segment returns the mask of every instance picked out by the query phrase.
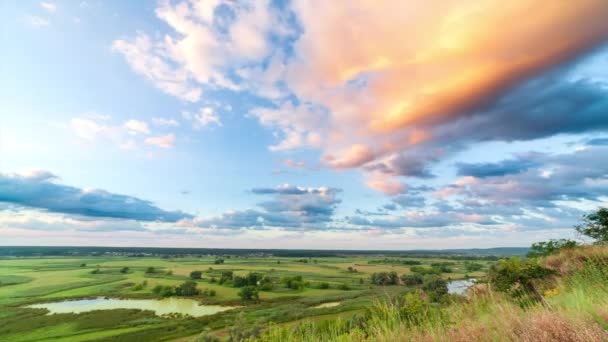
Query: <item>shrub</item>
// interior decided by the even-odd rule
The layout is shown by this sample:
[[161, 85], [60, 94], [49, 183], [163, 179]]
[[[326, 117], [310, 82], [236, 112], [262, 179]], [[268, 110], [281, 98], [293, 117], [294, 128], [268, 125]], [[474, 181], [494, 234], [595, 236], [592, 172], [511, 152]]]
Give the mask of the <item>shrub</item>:
[[405, 286], [415, 286], [422, 285], [423, 283], [423, 277], [419, 274], [405, 274], [401, 276], [401, 280]]
[[424, 278], [422, 288], [429, 297], [430, 300], [437, 302], [441, 300], [444, 296], [448, 294], [448, 285], [446, 280], [440, 277], [435, 275], [431, 275]]
[[175, 288], [175, 294], [178, 296], [191, 296], [198, 295], [200, 292], [197, 287], [197, 283], [191, 280], [188, 280], [181, 284]]
[[147, 274], [151, 274], [155, 273], [155, 268], [153, 267], [148, 267], [145, 272]]
[[320, 282], [317, 287], [320, 289], [329, 289], [330, 286], [328, 282]]
[[129, 272], [129, 267], [124, 267], [120, 270], [120, 274], [121, 273], [125, 274]]
[[259, 298], [259, 292], [256, 286], [244, 286], [239, 292], [239, 296], [240, 296], [242, 300], [248, 301], [249, 300], [253, 300], [257, 301]]
[[99, 270], [98, 268], [93, 270], [89, 273], [93, 274], [97, 274], [101, 273], [100, 268]]
[[341, 283], [336, 287], [340, 290], [350, 290], [350, 286], [348, 284], [344, 283]]
[[159, 295], [163, 297], [168, 297], [174, 295], [174, 288], [168, 285], [162, 286], [164, 285], [156, 285], [152, 290], [153, 293], [157, 295]]
[[385, 286], [388, 285], [395, 285], [399, 284], [399, 278], [396, 272], [392, 271], [394, 272], [381, 272], [373, 273], [371, 276], [371, 280], [372, 284]]
[[190, 274], [190, 278], [193, 279], [201, 279], [202, 275], [202, 272], [200, 271], [192, 271]]
[[468, 261], [464, 263], [464, 266], [467, 272], [474, 272], [482, 270], [484, 266], [482, 264], [473, 262], [468, 262]]

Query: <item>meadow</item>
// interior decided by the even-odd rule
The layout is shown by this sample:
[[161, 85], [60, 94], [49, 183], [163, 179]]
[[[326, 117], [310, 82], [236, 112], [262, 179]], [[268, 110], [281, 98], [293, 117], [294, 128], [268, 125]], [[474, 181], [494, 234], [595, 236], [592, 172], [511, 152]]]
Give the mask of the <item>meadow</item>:
[[[176, 255], [152, 256], [114, 255], [102, 253], [98, 255], [1, 257], [0, 263], [0, 340], [5, 341], [94, 341], [102, 340], [123, 341], [188, 341], [203, 335], [208, 340], [236, 338], [235, 326], [267, 331], [267, 327], [291, 329], [303, 323], [348, 320], [363, 313], [376, 301], [412, 290], [398, 279], [399, 286], [390, 286], [382, 276], [393, 274], [399, 276], [432, 273], [433, 277], [449, 280], [481, 277], [496, 258], [467, 256], [463, 257], [423, 255], [417, 258], [394, 255], [366, 255], [289, 257], [261, 256], [243, 254], [211, 256]], [[234, 309], [207, 316], [170, 315], [158, 316], [152, 312], [129, 309], [100, 310], [81, 313], [48, 314], [47, 310], [28, 308], [29, 304], [100, 297], [153, 299], [180, 295], [179, 285], [189, 281], [196, 283], [196, 293], [181, 292], [182, 298], [191, 298], [203, 304], [226, 305]], [[252, 293], [244, 295], [244, 288], [250, 289]], [[253, 287], [246, 282], [253, 277]]]

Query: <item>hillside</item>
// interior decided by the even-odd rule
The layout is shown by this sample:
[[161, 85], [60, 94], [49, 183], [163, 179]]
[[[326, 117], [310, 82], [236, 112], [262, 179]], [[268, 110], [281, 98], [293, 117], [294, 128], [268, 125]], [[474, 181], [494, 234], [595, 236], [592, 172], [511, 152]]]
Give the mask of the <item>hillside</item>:
[[[451, 298], [444, 303], [432, 303], [424, 292], [413, 292], [388, 300], [380, 298], [365, 314], [348, 320], [332, 320], [319, 323], [305, 322], [294, 328], [272, 327], [257, 341], [448, 341], [608, 341], [608, 247], [598, 245], [566, 249], [533, 262], [524, 262], [517, 259], [501, 262], [494, 271], [494, 282], [490, 284], [478, 284], [469, 290], [466, 299]], [[503, 283], [507, 277], [510, 285], [507, 290]], [[535, 298], [534, 292], [539, 294], [541, 298]], [[528, 285], [535, 291], [527, 291]], [[529, 285], [526, 279], [532, 279]]]

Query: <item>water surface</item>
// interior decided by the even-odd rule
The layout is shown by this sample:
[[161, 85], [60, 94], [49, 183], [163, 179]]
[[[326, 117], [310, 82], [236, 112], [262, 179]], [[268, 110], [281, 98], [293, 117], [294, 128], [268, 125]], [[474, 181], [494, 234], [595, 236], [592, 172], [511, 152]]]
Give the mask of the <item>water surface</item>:
[[130, 309], [149, 310], [155, 312], [156, 315], [160, 315], [176, 313], [186, 314], [195, 317], [205, 316], [232, 309], [232, 307], [213, 305], [200, 305], [196, 300], [181, 298], [168, 298], [159, 300], [153, 299], [120, 299], [99, 297], [94, 299], [73, 300], [29, 305], [30, 308], [43, 308], [49, 310], [49, 314], [60, 313], [79, 313], [97, 310]]
[[465, 294], [466, 290], [473, 285], [474, 285], [474, 280], [476, 279], [465, 279], [463, 280], [455, 280], [448, 282], [448, 293], [461, 295]]
[[337, 306], [341, 304], [340, 302], [326, 302], [328, 303], [323, 303], [313, 307], [314, 308], [328, 308]]

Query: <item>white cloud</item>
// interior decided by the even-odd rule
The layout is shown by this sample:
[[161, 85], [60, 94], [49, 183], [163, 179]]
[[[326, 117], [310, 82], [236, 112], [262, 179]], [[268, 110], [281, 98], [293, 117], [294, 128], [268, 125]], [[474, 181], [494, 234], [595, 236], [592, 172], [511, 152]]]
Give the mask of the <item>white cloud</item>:
[[107, 127], [93, 120], [84, 118], [74, 118], [70, 120], [70, 125], [72, 129], [78, 137], [89, 141], [93, 141], [98, 135], [107, 130]]
[[174, 146], [175, 137], [173, 133], [161, 136], [151, 137], [145, 139], [145, 143], [150, 145], [154, 145], [158, 147], [167, 149], [170, 148], [174, 147]]
[[153, 124], [157, 125], [158, 126], [169, 126], [176, 127], [180, 125], [179, 122], [174, 119], [160, 118], [153, 118], [152, 120]]
[[41, 2], [40, 5], [43, 9], [47, 11], [52, 13], [56, 12], [57, 8], [56, 4], [51, 2]]
[[150, 131], [148, 126], [145, 122], [137, 120], [131, 119], [124, 123], [124, 127], [128, 130], [130, 134], [134, 135], [139, 134], [150, 134]]
[[222, 126], [221, 120], [216, 114], [213, 108], [209, 107], [203, 107], [198, 114], [195, 114], [192, 118], [195, 128], [198, 129], [214, 124], [218, 126]]
[[23, 18], [23, 19], [26, 24], [32, 27], [38, 28], [50, 26], [50, 22], [46, 19], [38, 16], [32, 15], [28, 15]]
[[163, 56], [167, 55], [166, 47], [161, 43], [151, 41], [147, 35], [139, 33], [133, 42], [129, 42], [125, 40], [117, 40], [113, 42], [112, 49], [123, 54], [133, 70], [148, 79], [159, 89], [168, 94], [190, 102], [195, 102], [199, 100], [202, 92], [201, 88], [194, 85], [187, 71], [182, 68], [173, 66]]

